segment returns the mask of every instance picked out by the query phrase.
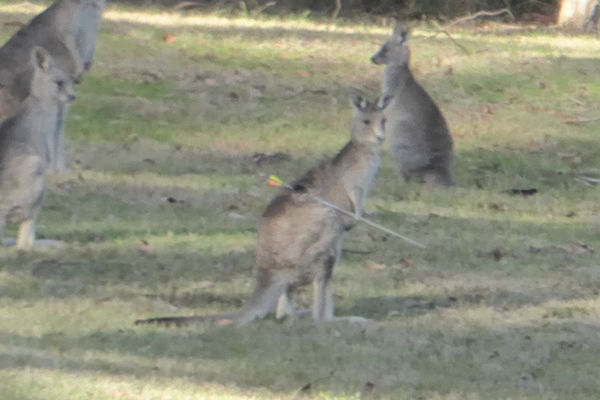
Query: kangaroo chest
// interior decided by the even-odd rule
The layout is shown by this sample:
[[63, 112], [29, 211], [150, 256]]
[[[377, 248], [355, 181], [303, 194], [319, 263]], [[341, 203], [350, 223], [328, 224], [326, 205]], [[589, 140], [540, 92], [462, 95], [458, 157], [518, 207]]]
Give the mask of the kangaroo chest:
[[354, 206], [354, 211], [358, 213], [362, 211], [367, 194], [378, 170], [381, 162], [381, 158], [379, 154], [376, 154], [343, 171], [342, 179], [344, 187]]

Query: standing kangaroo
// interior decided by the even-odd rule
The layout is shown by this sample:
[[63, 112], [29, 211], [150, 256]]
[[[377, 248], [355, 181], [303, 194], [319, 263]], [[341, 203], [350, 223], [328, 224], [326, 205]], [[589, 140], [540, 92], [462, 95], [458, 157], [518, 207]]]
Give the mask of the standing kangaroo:
[[410, 50], [406, 43], [407, 32], [396, 27], [391, 37], [370, 60], [375, 64], [385, 64], [382, 89], [384, 96], [393, 96], [394, 100], [386, 110], [385, 115], [387, 120], [386, 133], [389, 137], [391, 153], [404, 180], [408, 181], [412, 175], [422, 175], [428, 184], [443, 186], [453, 186], [450, 168], [453, 157], [453, 143], [445, 119], [437, 106], [420, 84], [415, 80], [409, 68]]
[[34, 47], [30, 54], [33, 71], [30, 94], [20, 105], [16, 112], [0, 125], [0, 244], [3, 243], [3, 232], [7, 222], [21, 222], [16, 244], [18, 248], [30, 248], [35, 240], [35, 220], [40, 208], [45, 190], [47, 164], [51, 158], [53, 139], [52, 134], [58, 118], [57, 110], [58, 106], [74, 99], [71, 81], [61, 69], [55, 66], [49, 53], [41, 47]]
[[[72, 81], [78, 83], [92, 64], [99, 22], [105, 6], [105, 0], [56, 0], [50, 7], [32, 19], [29, 23], [14, 34], [0, 49], [0, 122], [11, 115], [29, 94], [33, 71], [29, 58], [33, 46], [39, 46], [48, 51], [57, 67], [63, 70]], [[66, 170], [66, 161], [62, 126], [67, 113], [66, 105], [62, 104], [58, 110], [59, 116], [54, 134], [55, 159], [51, 160], [51, 168], [56, 171]]]
[[287, 189], [270, 202], [258, 224], [258, 238], [255, 269], [256, 285], [252, 296], [239, 311], [228, 314], [184, 317], [168, 317], [139, 320], [135, 324], [150, 323], [184, 325], [192, 322], [228, 319], [241, 324], [265, 317], [275, 310], [277, 318], [297, 314], [291, 298], [296, 287], [313, 283], [314, 296], [312, 313], [314, 321], [329, 321], [334, 319], [333, 291], [331, 281], [332, 272], [340, 257], [343, 234], [356, 224], [356, 219], [329, 208], [314, 200], [315, 196], [360, 216], [368, 192], [378, 170], [381, 158], [381, 144], [384, 138], [384, 122], [383, 111], [389, 99], [384, 99], [381, 106], [364, 101], [360, 95], [354, 94], [351, 99], [354, 111], [350, 140], [334, 158], [315, 167], [292, 185], [293, 189]]

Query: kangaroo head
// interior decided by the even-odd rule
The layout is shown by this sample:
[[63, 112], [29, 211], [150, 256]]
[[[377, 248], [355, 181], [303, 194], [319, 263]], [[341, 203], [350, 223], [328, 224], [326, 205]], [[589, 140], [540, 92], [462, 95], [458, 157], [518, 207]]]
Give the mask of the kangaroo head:
[[375, 64], [404, 65], [408, 65], [410, 57], [410, 49], [406, 43], [408, 32], [406, 29], [402, 29], [400, 26], [396, 26], [391, 36], [370, 59]]
[[75, 95], [73, 89], [71, 79], [59, 68], [54, 64], [50, 55], [45, 49], [36, 46], [32, 49], [31, 56], [31, 61], [34, 68], [30, 91], [32, 96], [41, 101], [66, 103], [75, 99]]
[[354, 91], [350, 97], [350, 101], [354, 109], [354, 113], [351, 132], [351, 140], [356, 143], [370, 143], [379, 144], [383, 142], [385, 135], [385, 118], [383, 111], [390, 102], [392, 96], [387, 96], [379, 101], [372, 103], [364, 99], [360, 92]]

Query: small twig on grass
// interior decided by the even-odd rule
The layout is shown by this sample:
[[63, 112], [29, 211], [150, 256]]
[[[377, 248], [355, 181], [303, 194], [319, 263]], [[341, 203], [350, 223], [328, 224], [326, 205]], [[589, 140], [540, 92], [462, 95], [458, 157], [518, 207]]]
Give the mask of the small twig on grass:
[[568, 124], [578, 124], [595, 122], [600, 121], [600, 117], [594, 117], [592, 118], [585, 118], [566, 120], [565, 123]]
[[349, 249], [342, 249], [342, 253], [353, 254], [367, 255], [373, 253], [374, 251], [355, 250]]
[[596, 178], [583, 176], [576, 176], [575, 179], [576, 181], [581, 183], [587, 186], [593, 186], [599, 184], [600, 184], [600, 178]]

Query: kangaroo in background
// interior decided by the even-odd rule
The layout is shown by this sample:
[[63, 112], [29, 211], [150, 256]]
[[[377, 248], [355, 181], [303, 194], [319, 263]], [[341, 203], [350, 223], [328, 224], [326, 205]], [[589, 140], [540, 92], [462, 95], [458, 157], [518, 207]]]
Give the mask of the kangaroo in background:
[[[14, 34], [0, 49], [0, 121], [10, 116], [29, 94], [33, 71], [29, 58], [33, 46], [39, 46], [48, 51], [58, 68], [62, 69], [73, 82], [78, 83], [85, 72], [91, 67], [96, 44], [96, 39], [99, 22], [105, 6], [105, 0], [56, 0], [50, 7], [32, 19], [29, 23]], [[56, 171], [66, 170], [66, 161], [62, 128], [67, 109], [64, 104], [59, 107], [59, 116], [54, 134], [55, 159], [51, 160], [52, 169]]]
[[409, 68], [410, 50], [406, 43], [407, 31], [401, 29], [397, 26], [388, 40], [370, 60], [375, 64], [385, 64], [382, 89], [384, 96], [393, 96], [394, 100], [386, 110], [385, 115], [387, 120], [386, 133], [389, 137], [391, 153], [404, 180], [408, 181], [412, 175], [422, 175], [426, 183], [441, 186], [453, 186], [450, 168], [453, 157], [453, 142], [443, 115], [429, 95], [414, 78]]
[[33, 71], [30, 94], [19, 106], [15, 114], [0, 125], [0, 244], [3, 244], [3, 232], [7, 222], [21, 222], [16, 244], [18, 248], [31, 248], [35, 240], [35, 220], [40, 208], [45, 190], [47, 164], [51, 161], [53, 145], [53, 130], [57, 123], [58, 115], [56, 111], [58, 106], [74, 99], [70, 78], [59, 68], [54, 63], [48, 52], [40, 47], [34, 47], [30, 54]]
[[255, 271], [256, 285], [252, 296], [239, 311], [228, 314], [184, 317], [168, 317], [139, 320], [135, 324], [152, 323], [183, 325], [194, 322], [229, 319], [240, 324], [263, 318], [275, 310], [277, 319], [289, 315], [297, 315], [292, 299], [294, 288], [312, 283], [314, 292], [312, 315], [315, 321], [329, 321], [334, 319], [333, 291], [331, 281], [332, 272], [340, 257], [343, 234], [357, 224], [355, 219], [325, 206], [311, 198], [308, 194], [315, 196], [360, 216], [366, 197], [380, 165], [381, 157], [381, 144], [384, 139], [384, 123], [383, 110], [387, 105], [389, 98], [384, 98], [381, 106], [363, 100], [360, 94], [356, 93], [350, 98], [354, 109], [350, 140], [334, 158], [318, 165], [293, 184], [293, 190], [287, 189], [272, 200], [259, 221]]

